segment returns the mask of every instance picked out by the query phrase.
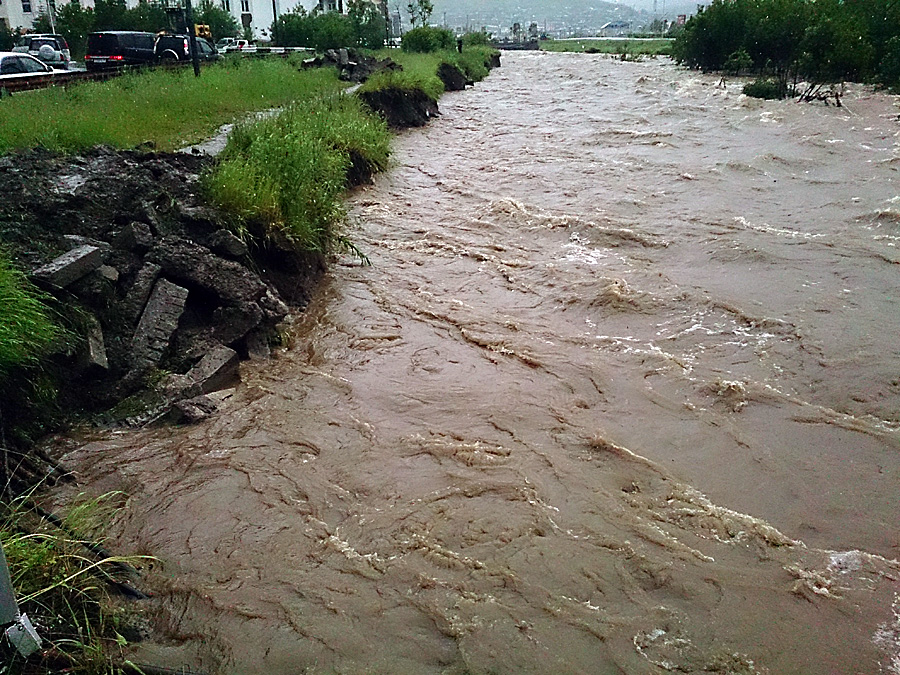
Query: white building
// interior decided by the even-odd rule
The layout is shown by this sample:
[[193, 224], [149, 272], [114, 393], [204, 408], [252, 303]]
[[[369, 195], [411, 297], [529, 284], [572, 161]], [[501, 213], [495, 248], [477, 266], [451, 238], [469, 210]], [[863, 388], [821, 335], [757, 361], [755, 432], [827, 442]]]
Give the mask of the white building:
[[[263, 41], [271, 39], [269, 32], [275, 16], [290, 12], [300, 5], [309, 12], [318, 7], [324, 11], [336, 11], [347, 12], [347, 0], [214, 0], [234, 16], [240, 26], [248, 27], [252, 30], [254, 37]], [[5, 22], [8, 27], [14, 29], [19, 28], [30, 29], [35, 19], [42, 14], [48, 12], [50, 0], [0, 0], [0, 22]], [[80, 0], [83, 7], [93, 7], [93, 0]], [[125, 0], [128, 7], [135, 7], [140, 0]], [[58, 6], [69, 0], [55, 0], [54, 5]], [[201, 0], [193, 0], [194, 7]], [[381, 4], [376, 0], [371, 0], [377, 5]]]

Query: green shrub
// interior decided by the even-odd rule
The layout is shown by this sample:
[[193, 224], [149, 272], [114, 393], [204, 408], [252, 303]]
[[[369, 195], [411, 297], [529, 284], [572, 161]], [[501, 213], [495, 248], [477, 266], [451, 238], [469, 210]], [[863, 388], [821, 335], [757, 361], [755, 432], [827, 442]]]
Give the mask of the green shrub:
[[742, 90], [745, 95], [757, 98], [772, 100], [780, 100], [785, 98], [790, 94], [790, 89], [784, 81], [772, 79], [761, 78], [744, 86]]
[[466, 33], [462, 36], [463, 44], [466, 46], [489, 46], [491, 42], [491, 35], [484, 31], [480, 31], [476, 32], [470, 32]]
[[900, 36], [896, 36], [887, 42], [887, 49], [885, 57], [882, 61], [879, 70], [879, 80], [885, 86], [894, 92], [900, 91]]
[[401, 46], [403, 51], [415, 53], [429, 53], [444, 50], [456, 49], [456, 39], [454, 33], [450, 30], [428, 26], [422, 26], [411, 30], [403, 35]]
[[726, 73], [737, 76], [742, 72], [750, 70], [753, 66], [753, 60], [745, 49], [741, 49], [732, 53], [724, 63], [723, 68]]
[[14, 268], [4, 256], [0, 254], [0, 381], [13, 368], [33, 363], [41, 356], [60, 334], [60, 330], [51, 318], [46, 302], [46, 297], [29, 283], [24, 274]]
[[358, 98], [346, 96], [334, 96], [298, 102], [271, 119], [241, 125], [232, 132], [220, 163], [205, 179], [206, 190], [214, 202], [244, 225], [261, 224], [268, 231], [280, 231], [302, 249], [325, 251], [333, 242], [333, 226], [344, 214], [340, 197], [346, 187], [349, 168], [363, 166], [372, 172], [384, 169], [388, 163], [390, 138], [384, 121], [366, 112]]

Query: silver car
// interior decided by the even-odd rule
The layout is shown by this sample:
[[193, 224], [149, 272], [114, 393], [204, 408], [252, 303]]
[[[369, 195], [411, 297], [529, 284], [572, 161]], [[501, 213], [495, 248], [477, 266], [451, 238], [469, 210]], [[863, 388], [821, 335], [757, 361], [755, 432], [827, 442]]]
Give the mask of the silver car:
[[58, 69], [67, 70], [71, 61], [71, 54], [67, 42], [61, 35], [51, 34], [25, 34], [20, 39], [12, 51], [29, 54]]
[[18, 82], [35, 78], [48, 78], [61, 71], [54, 69], [47, 64], [27, 54], [12, 52], [0, 52], [0, 89], [7, 85], [11, 86]]

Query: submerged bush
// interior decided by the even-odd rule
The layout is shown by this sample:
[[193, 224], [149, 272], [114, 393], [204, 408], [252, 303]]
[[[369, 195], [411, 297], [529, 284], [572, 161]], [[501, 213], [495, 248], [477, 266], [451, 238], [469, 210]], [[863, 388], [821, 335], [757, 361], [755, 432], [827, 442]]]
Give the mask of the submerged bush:
[[744, 86], [742, 91], [745, 95], [761, 99], [776, 100], [780, 100], [786, 98], [792, 94], [789, 86], [784, 81], [764, 78], [760, 78], [755, 81]]
[[236, 217], [239, 223], [261, 224], [269, 231], [275, 230], [282, 233], [303, 249], [326, 251], [332, 241], [332, 227], [344, 214], [340, 197], [348, 183], [348, 171], [374, 172], [385, 168], [389, 157], [389, 135], [384, 121], [366, 112], [356, 97], [334, 96], [296, 103], [275, 117], [258, 122], [241, 125], [232, 132], [220, 163], [205, 177], [205, 186], [210, 197], [220, 208]]

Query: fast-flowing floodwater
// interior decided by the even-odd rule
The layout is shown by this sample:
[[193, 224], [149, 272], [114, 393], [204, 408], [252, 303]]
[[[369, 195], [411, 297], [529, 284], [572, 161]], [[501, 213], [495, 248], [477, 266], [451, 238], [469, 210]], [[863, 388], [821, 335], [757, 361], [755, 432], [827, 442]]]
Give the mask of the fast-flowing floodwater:
[[372, 258], [371, 268], [340, 259], [296, 331], [294, 346], [269, 363], [245, 367], [243, 382], [217, 417], [196, 427], [119, 433], [79, 446], [66, 456], [89, 492], [122, 489], [129, 497], [112, 527], [117, 551], [158, 555], [159, 621], [173, 639], [153, 657], [233, 674], [328, 673], [900, 673], [900, 462], [900, 124], [894, 98], [853, 86], [841, 107], [752, 100], [740, 95], [740, 85], [684, 71], [664, 60], [629, 63], [584, 54], [509, 53], [503, 66], [473, 90], [445, 96], [440, 119], [396, 139], [396, 167], [350, 198], [353, 240]]

